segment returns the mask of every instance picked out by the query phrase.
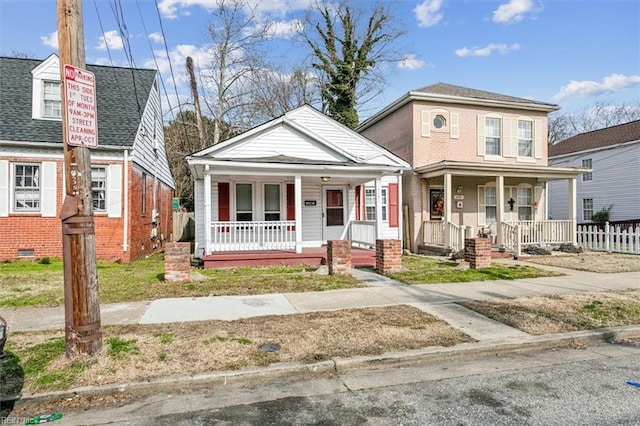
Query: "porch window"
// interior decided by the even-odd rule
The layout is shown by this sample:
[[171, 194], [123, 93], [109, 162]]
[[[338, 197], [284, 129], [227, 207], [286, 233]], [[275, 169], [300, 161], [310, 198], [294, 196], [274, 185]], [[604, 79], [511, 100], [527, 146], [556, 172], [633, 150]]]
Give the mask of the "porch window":
[[491, 118], [487, 117], [485, 120], [485, 151], [486, 155], [490, 155], [501, 156], [501, 118]]
[[586, 198], [582, 200], [583, 210], [583, 221], [591, 221], [594, 213], [593, 203], [593, 199], [591, 198]]
[[264, 187], [265, 221], [279, 221], [281, 217], [281, 209], [280, 184], [265, 184]]
[[497, 222], [497, 198], [496, 187], [487, 186], [485, 189], [485, 212], [486, 224], [491, 224]]
[[[593, 177], [592, 176], [592, 172], [587, 172], [582, 174], [582, 182], [591, 181], [592, 181]], [[582, 167], [591, 169], [592, 167], [592, 159], [583, 159], [582, 162]]]
[[51, 81], [44, 81], [43, 84], [44, 84], [43, 105], [43, 117], [50, 118], [61, 118], [61, 102], [60, 83]]
[[40, 200], [41, 196], [40, 191], [41, 186], [40, 177], [40, 164], [15, 164], [14, 169], [14, 210], [17, 212], [35, 212], [40, 211]]
[[96, 212], [106, 212], [106, 167], [102, 166], [95, 166], [91, 167], [92, 185], [92, 190], [93, 210]]
[[532, 189], [526, 187], [524, 188], [518, 188], [517, 193], [518, 215], [518, 220], [532, 220]]
[[252, 202], [253, 198], [252, 191], [252, 184], [242, 183], [236, 183], [236, 221], [253, 221], [253, 207]]
[[530, 121], [518, 120], [518, 127], [517, 131], [518, 141], [518, 157], [533, 157], [533, 123]]
[[[366, 216], [365, 220], [370, 221], [375, 221], [375, 188], [365, 188], [365, 196]], [[387, 217], [388, 203], [387, 188], [381, 188], [381, 201], [382, 221], [386, 222], [388, 220]]]

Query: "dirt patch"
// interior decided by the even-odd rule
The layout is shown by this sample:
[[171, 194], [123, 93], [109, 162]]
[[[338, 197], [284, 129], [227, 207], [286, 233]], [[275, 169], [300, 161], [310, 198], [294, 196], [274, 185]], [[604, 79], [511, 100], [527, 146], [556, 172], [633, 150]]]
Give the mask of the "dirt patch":
[[631, 290], [534, 297], [499, 300], [494, 299], [482, 301], [461, 302], [460, 304], [481, 314], [500, 322], [534, 335], [539, 335], [620, 326], [640, 324], [640, 290]]
[[548, 256], [522, 256], [519, 260], [537, 264], [584, 271], [602, 273], [636, 272], [640, 270], [640, 255], [613, 254], [607, 253], [581, 253], [579, 254], [555, 254]]
[[[382, 353], [436, 346], [450, 346], [473, 340], [445, 323], [415, 308], [404, 306], [383, 307], [253, 318], [227, 322], [219, 321], [158, 325], [103, 326], [103, 349], [98, 356], [70, 361], [61, 353], [51, 360], [39, 377], [25, 375], [23, 394], [50, 389], [147, 380], [177, 374], [191, 374], [268, 365], [277, 362], [294, 362], [311, 363], [340, 356], [377, 355]], [[64, 338], [63, 331], [18, 333], [11, 336], [11, 349], [26, 365], [30, 363], [30, 347]], [[61, 371], [77, 373], [72, 383], [61, 384], [42, 379], [48, 375], [53, 377]], [[273, 353], [257, 350], [263, 344], [277, 344], [281, 348]], [[41, 383], [51, 383], [46, 388]]]

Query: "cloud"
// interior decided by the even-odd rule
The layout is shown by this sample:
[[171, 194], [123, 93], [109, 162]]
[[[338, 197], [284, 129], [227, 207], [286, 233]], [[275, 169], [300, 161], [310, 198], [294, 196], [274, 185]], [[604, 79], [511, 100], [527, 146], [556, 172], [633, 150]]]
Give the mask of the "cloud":
[[506, 54], [511, 51], [520, 50], [520, 45], [516, 43], [511, 45], [503, 44], [492, 44], [479, 48], [478, 47], [470, 48], [464, 47], [455, 51], [455, 54], [460, 57], [481, 56], [490, 56], [493, 52], [497, 52], [501, 54]]
[[418, 25], [421, 27], [430, 27], [435, 25], [444, 17], [440, 10], [442, 6], [443, 0], [425, 0], [414, 8], [414, 12], [418, 21]]
[[55, 31], [46, 36], [41, 36], [40, 38], [42, 42], [45, 46], [51, 47], [55, 49], [58, 49], [58, 33], [59, 32]]
[[272, 38], [290, 38], [299, 32], [304, 26], [303, 22], [297, 19], [289, 21], [273, 21], [268, 24], [268, 36]]
[[627, 76], [620, 74], [611, 74], [603, 79], [602, 83], [594, 81], [572, 81], [568, 84], [560, 89], [560, 92], [553, 96], [553, 100], [558, 101], [574, 97], [583, 97], [596, 96], [604, 93], [621, 91], [640, 84], [640, 75], [631, 75]]
[[[288, 12], [296, 10], [304, 10], [313, 5], [315, 0], [244, 0], [245, 11], [255, 10], [258, 13], [278, 12], [283, 16]], [[160, 0], [157, 6], [162, 16], [168, 19], [175, 19], [181, 16], [186, 16], [190, 15], [189, 8], [195, 6], [201, 7], [208, 11], [212, 11], [218, 7], [219, 0]]]
[[524, 15], [535, 11], [534, 5], [532, 0], [510, 0], [508, 3], [500, 5], [493, 13], [493, 22], [507, 24], [518, 22], [524, 19]]
[[123, 50], [123, 41], [121, 37], [116, 30], [105, 32], [103, 36], [98, 38], [99, 42], [95, 49], [102, 50]]
[[159, 43], [163, 43], [164, 39], [164, 38], [162, 34], [158, 32], [154, 32], [154, 33], [149, 34], [149, 39], [154, 42]]
[[419, 69], [423, 68], [426, 64], [424, 61], [417, 59], [416, 55], [412, 54], [407, 54], [402, 60], [398, 62], [397, 67], [403, 69], [408, 69], [412, 70]]

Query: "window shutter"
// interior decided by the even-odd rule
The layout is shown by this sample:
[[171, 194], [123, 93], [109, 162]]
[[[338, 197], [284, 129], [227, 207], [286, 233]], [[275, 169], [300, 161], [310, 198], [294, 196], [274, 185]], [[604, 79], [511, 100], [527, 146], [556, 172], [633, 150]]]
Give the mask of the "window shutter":
[[57, 179], [56, 164], [55, 162], [42, 162], [41, 197], [41, 215], [44, 217], [56, 217], [56, 201], [57, 197], [56, 188]]
[[505, 118], [502, 120], [503, 124], [503, 153], [504, 157], [517, 157], [518, 153], [517, 119]]
[[458, 139], [459, 137], [459, 114], [457, 113], [451, 113], [450, 118], [451, 123], [450, 124], [450, 138], [454, 139]]
[[9, 213], [9, 162], [5, 160], [0, 160], [0, 217], [7, 217]]
[[424, 137], [430, 137], [430, 111], [422, 111], [421, 114], [421, 136]]
[[361, 202], [361, 186], [359, 185], [355, 187], [355, 212], [356, 220], [361, 220], [361, 207], [362, 209]]
[[229, 182], [218, 182], [218, 221], [229, 221], [230, 217], [230, 199]]
[[390, 183], [388, 188], [389, 192], [388, 196], [389, 212], [389, 226], [396, 229], [399, 225], [399, 204], [398, 183]]
[[117, 218], [122, 217], [122, 183], [123, 179], [122, 174], [123, 167], [119, 164], [108, 165], [107, 173], [106, 192], [106, 208], [108, 217]]
[[543, 148], [542, 141], [542, 125], [541, 120], [535, 120], [534, 125], [534, 136], [533, 134], [534, 140], [534, 155], [536, 159], [542, 159], [542, 152]]
[[485, 150], [485, 140], [484, 133], [485, 123], [485, 119], [484, 115], [478, 115], [477, 118], [477, 154], [480, 156], [484, 156], [486, 151]]
[[294, 184], [286, 184], [286, 214], [287, 220], [295, 220], [295, 194], [294, 190], [295, 188]]
[[478, 225], [486, 225], [485, 201], [485, 187], [479, 184], [478, 189], [478, 210], [477, 214], [478, 218]]

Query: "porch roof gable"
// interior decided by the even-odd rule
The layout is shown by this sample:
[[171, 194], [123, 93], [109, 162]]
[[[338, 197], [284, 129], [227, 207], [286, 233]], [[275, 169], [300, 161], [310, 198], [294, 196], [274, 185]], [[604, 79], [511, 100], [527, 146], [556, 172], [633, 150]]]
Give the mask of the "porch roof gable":
[[563, 179], [576, 178], [581, 174], [589, 171], [592, 169], [573, 167], [554, 167], [548, 166], [526, 165], [492, 164], [467, 162], [442, 161], [440, 162], [426, 165], [415, 168], [415, 172], [420, 174], [425, 178], [441, 176], [448, 173], [459, 176], [495, 176], [536, 178], [540, 181], [558, 180]]

